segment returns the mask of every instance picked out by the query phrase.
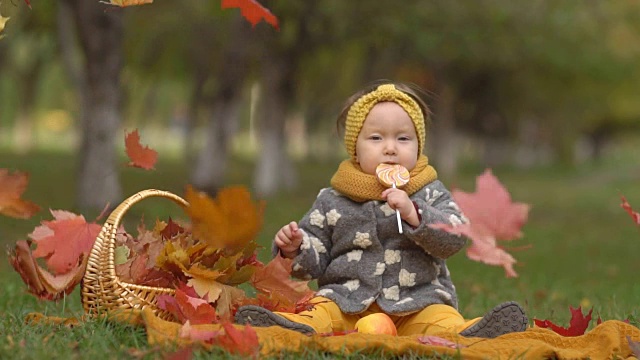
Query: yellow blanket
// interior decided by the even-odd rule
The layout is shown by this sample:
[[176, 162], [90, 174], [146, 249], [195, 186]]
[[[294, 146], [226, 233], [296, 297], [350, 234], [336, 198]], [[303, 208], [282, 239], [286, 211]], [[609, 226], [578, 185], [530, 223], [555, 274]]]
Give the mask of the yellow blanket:
[[[548, 329], [533, 327], [524, 332], [507, 334], [494, 339], [466, 338], [443, 332], [439, 337], [457, 344], [458, 348], [421, 344], [417, 336], [406, 336], [370, 335], [354, 333], [342, 336], [307, 336], [297, 332], [277, 327], [255, 328], [260, 344], [260, 354], [264, 356], [274, 356], [284, 351], [299, 352], [307, 349], [340, 354], [352, 353], [384, 355], [388, 356], [408, 354], [429, 356], [442, 355], [460, 356], [466, 359], [635, 359], [626, 337], [635, 342], [640, 342], [640, 329], [620, 321], [610, 320], [602, 323], [584, 335], [575, 337], [563, 337]], [[181, 325], [158, 318], [149, 310], [144, 309], [141, 313], [122, 314], [112, 320], [145, 325], [150, 345], [191, 344], [191, 340], [179, 337]], [[26, 320], [37, 322], [69, 323], [69, 319], [46, 318], [39, 314], [31, 314]], [[193, 325], [192, 328], [205, 331], [217, 331], [221, 329], [220, 325]]]

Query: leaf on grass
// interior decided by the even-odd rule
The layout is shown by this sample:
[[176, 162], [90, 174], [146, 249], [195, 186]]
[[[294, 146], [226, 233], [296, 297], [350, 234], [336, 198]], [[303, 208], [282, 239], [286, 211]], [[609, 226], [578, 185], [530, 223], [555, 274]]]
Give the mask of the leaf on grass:
[[125, 135], [125, 149], [128, 156], [131, 161], [127, 165], [140, 168], [147, 170], [153, 169], [157, 161], [157, 152], [147, 146], [142, 146], [140, 142], [140, 136], [137, 129], [132, 132]]
[[622, 201], [621, 206], [631, 217], [636, 225], [640, 225], [640, 213], [633, 211], [632, 207], [631, 206], [627, 201], [625, 197], [621, 197]]
[[429, 226], [456, 234], [466, 236], [473, 242], [467, 250], [467, 255], [470, 259], [492, 265], [503, 266], [508, 277], [518, 277], [512, 266], [517, 262], [505, 249], [497, 245], [497, 240], [513, 240], [522, 236], [521, 229], [528, 217], [529, 205], [521, 203], [512, 202], [510, 194], [488, 168], [483, 174], [476, 178], [476, 193], [467, 193], [457, 190], [452, 191], [452, 196], [464, 215], [470, 222], [456, 225], [452, 224], [434, 224]]
[[[40, 210], [39, 206], [29, 201], [22, 200], [21, 197], [27, 187], [30, 174], [16, 171], [11, 175], [7, 169], [0, 169], [0, 214], [15, 218], [27, 219]], [[9, 18], [3, 18], [0, 14], [0, 32], [4, 26], [4, 23]]]
[[259, 22], [263, 19], [277, 30], [279, 29], [278, 19], [266, 8], [254, 0], [222, 0], [221, 5], [221, 9], [235, 8], [239, 8], [243, 17], [255, 27]]
[[627, 334], [626, 338], [630, 348], [633, 354], [636, 358], [640, 358], [640, 342], [637, 342], [633, 341]]
[[190, 322], [192, 324], [209, 324], [217, 322], [216, 310], [207, 302], [209, 301], [199, 298], [190, 296], [184, 291], [177, 288], [174, 296], [162, 294], [158, 296], [158, 307], [171, 313], [182, 323]]
[[533, 319], [536, 326], [544, 328], [549, 328], [555, 332], [563, 336], [578, 336], [583, 335], [588, 327], [590, 322], [592, 318], [593, 307], [585, 317], [580, 306], [574, 309], [570, 305], [570, 309], [572, 316], [570, 322], [570, 326], [567, 328], [561, 327], [548, 320], [543, 320]]
[[455, 349], [466, 347], [465, 345], [459, 344], [443, 338], [437, 336], [429, 335], [425, 335], [417, 338], [417, 339], [421, 344], [438, 346], [442, 346]]
[[193, 236], [217, 249], [223, 249], [228, 253], [236, 253], [255, 241], [256, 236], [262, 225], [263, 211], [264, 206], [262, 202], [254, 202], [247, 188], [242, 186], [234, 186], [221, 189], [213, 200], [203, 192], [197, 191], [190, 186], [186, 188], [185, 200], [191, 205], [185, 210], [191, 219]]
[[28, 236], [36, 242], [36, 248], [33, 252], [33, 256], [37, 258], [45, 258], [48, 269], [55, 274], [64, 274], [76, 268], [82, 257], [88, 257], [90, 251], [102, 227], [95, 223], [87, 223], [82, 215], [78, 215], [64, 211], [50, 211], [56, 220], [52, 221], [42, 221], [40, 225]]
[[100, 1], [103, 3], [120, 7], [137, 6], [139, 5], [150, 4], [154, 1], [152, 0], [110, 0], [108, 1]]
[[58, 300], [70, 293], [81, 280], [84, 274], [88, 257], [84, 257], [80, 265], [65, 274], [57, 276], [51, 274], [37, 264], [36, 260], [31, 251], [29, 242], [24, 240], [17, 241], [15, 248], [9, 252], [8, 256], [11, 264], [21, 277], [23, 281], [27, 286], [29, 292], [41, 299], [52, 300]]

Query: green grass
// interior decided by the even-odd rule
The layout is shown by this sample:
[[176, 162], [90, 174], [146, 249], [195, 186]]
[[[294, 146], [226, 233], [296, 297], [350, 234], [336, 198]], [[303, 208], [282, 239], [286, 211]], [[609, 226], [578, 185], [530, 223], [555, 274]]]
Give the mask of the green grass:
[[[510, 191], [514, 200], [532, 204], [529, 220], [523, 229], [524, 238], [505, 245], [529, 248], [516, 252], [518, 279], [506, 279], [502, 269], [469, 261], [462, 251], [448, 262], [460, 297], [460, 312], [467, 317], [476, 317], [502, 301], [515, 300], [524, 305], [530, 318], [549, 319], [566, 327], [570, 318], [569, 306], [594, 308], [594, 318], [623, 320], [629, 317], [637, 327], [640, 316], [636, 301], [640, 298], [640, 283], [636, 280], [640, 269], [640, 232], [620, 206], [621, 194], [640, 210], [640, 160], [634, 152], [614, 153], [599, 164], [586, 164], [574, 169], [556, 167], [524, 171], [512, 169], [495, 169], [494, 173]], [[155, 358], [169, 354], [171, 350], [149, 347], [143, 329], [95, 321], [73, 328], [24, 324], [24, 316], [31, 311], [54, 316], [80, 316], [82, 312], [78, 290], [74, 291], [63, 303], [40, 302], [26, 293], [23, 283], [7, 262], [6, 254], [2, 251], [0, 259], [0, 358]], [[0, 151], [0, 168], [18, 169], [31, 173], [29, 188], [23, 197], [34, 201], [44, 208], [76, 211], [73, 206], [76, 157], [65, 153], [34, 153], [22, 156]], [[327, 185], [337, 162], [299, 164], [300, 182], [297, 188], [266, 199], [267, 205], [263, 230], [258, 240], [264, 247], [259, 255], [262, 260], [268, 260], [271, 238], [278, 228], [289, 221], [299, 219], [312, 203], [318, 190]], [[121, 172], [124, 192], [128, 195], [147, 188], [165, 189], [181, 195], [188, 180], [188, 167], [176, 160], [161, 160], [154, 172], [122, 167]], [[184, 216], [179, 208], [164, 199], [148, 199], [133, 207], [125, 217], [129, 232], [143, 214], [148, 219]], [[0, 216], [0, 245], [9, 246], [22, 239], [41, 221], [51, 218], [45, 210], [28, 220], [18, 220]], [[473, 191], [475, 178], [483, 169], [477, 166], [470, 166], [454, 179], [442, 179], [448, 186]], [[237, 160], [229, 172], [227, 184], [250, 184], [253, 168], [250, 162]], [[303, 357], [322, 358], [333, 356], [307, 352]], [[210, 354], [197, 352], [195, 358], [207, 358]], [[284, 358], [294, 358], [299, 355], [285, 354]], [[92, 220], [98, 214], [84, 214]], [[364, 358], [357, 354], [346, 358]]]

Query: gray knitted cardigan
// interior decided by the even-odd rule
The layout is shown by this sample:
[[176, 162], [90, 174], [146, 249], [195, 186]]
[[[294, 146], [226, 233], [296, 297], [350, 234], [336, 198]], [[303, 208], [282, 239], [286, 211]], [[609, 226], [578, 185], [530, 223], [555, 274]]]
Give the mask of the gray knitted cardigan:
[[386, 314], [404, 315], [421, 310], [431, 304], [447, 304], [457, 309], [457, 296], [445, 260], [460, 250], [466, 243], [465, 238], [430, 228], [428, 224], [443, 223], [456, 225], [466, 221], [449, 192], [441, 182], [436, 179], [409, 197], [417, 207], [421, 220], [419, 226], [415, 228], [403, 221], [403, 234], [399, 234], [395, 212], [386, 202], [373, 200], [360, 203], [352, 200], [331, 188], [322, 189], [312, 207], [298, 224], [303, 233], [303, 239], [298, 256], [294, 259], [292, 276], [304, 279], [318, 279], [319, 294], [336, 302], [342, 312], [352, 314], [363, 312], [375, 301]]

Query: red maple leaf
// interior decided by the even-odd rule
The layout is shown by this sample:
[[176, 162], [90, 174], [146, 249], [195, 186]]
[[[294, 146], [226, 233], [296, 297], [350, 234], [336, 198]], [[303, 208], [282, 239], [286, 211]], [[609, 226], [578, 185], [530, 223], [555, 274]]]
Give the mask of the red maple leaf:
[[151, 149], [147, 146], [142, 146], [140, 142], [140, 136], [137, 129], [125, 135], [125, 149], [128, 156], [131, 161], [127, 165], [148, 170], [154, 169], [158, 154], [155, 150]]
[[77, 267], [80, 261], [83, 257], [87, 257], [102, 227], [95, 223], [87, 223], [82, 215], [78, 215], [64, 211], [50, 211], [56, 220], [52, 221], [42, 221], [42, 225], [38, 227], [28, 236], [36, 242], [36, 248], [33, 252], [33, 256], [37, 258], [45, 258], [48, 269], [55, 274], [64, 274]]
[[247, 356], [257, 356], [260, 346], [257, 334], [251, 326], [247, 325], [241, 330], [237, 329], [234, 325], [229, 322], [224, 322], [222, 325], [225, 331], [226, 336], [217, 337], [213, 343], [215, 345], [220, 346], [232, 353]]
[[241, 11], [241, 15], [255, 27], [263, 18], [268, 23], [272, 25], [275, 29], [279, 30], [278, 19], [267, 9], [254, 0], [222, 0], [221, 5], [221, 9], [234, 8], [239, 8]]
[[183, 323], [188, 322], [195, 325], [198, 324], [209, 324], [217, 322], [217, 317], [214, 308], [209, 304], [207, 300], [197, 297], [188, 295], [196, 293], [186, 289], [184, 285], [182, 287], [185, 291], [176, 288], [175, 296], [167, 295], [158, 295], [158, 307], [172, 313], [177, 319]]
[[15, 172], [11, 175], [7, 169], [0, 169], [0, 214], [12, 217], [25, 219], [29, 218], [35, 213], [40, 211], [40, 207], [31, 202], [20, 199], [26, 189], [29, 179], [29, 174], [22, 172]]
[[634, 222], [638, 225], [640, 225], [640, 213], [633, 211], [633, 210], [630, 204], [629, 204], [624, 196], [621, 197], [622, 201], [621, 206], [632, 218]]
[[569, 337], [572, 336], [578, 336], [583, 335], [588, 327], [590, 322], [592, 318], [593, 307], [588, 313], [586, 317], [582, 312], [581, 307], [575, 309], [570, 306], [570, 310], [572, 315], [570, 322], [570, 326], [567, 328], [561, 327], [555, 324], [549, 320], [543, 320], [533, 319], [536, 326], [544, 328], [549, 328], [560, 335]]
[[452, 191], [452, 196], [464, 215], [470, 223], [457, 225], [447, 224], [434, 224], [430, 227], [443, 230], [453, 233], [467, 236], [473, 242], [467, 250], [467, 255], [470, 259], [492, 265], [504, 266], [507, 277], [518, 277], [512, 266], [517, 262], [505, 249], [497, 245], [497, 240], [512, 240], [522, 236], [520, 229], [527, 220], [529, 205], [521, 203], [513, 203], [510, 194], [488, 168], [483, 174], [476, 178], [476, 193], [467, 193], [457, 190]]

